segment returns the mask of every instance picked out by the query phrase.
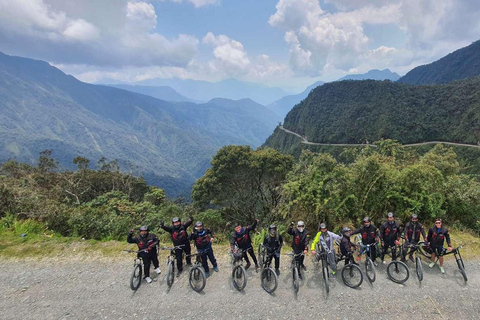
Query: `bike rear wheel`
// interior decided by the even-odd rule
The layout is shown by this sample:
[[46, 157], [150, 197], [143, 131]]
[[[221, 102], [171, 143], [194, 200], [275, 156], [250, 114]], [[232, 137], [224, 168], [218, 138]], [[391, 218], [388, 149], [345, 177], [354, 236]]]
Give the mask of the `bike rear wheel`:
[[261, 275], [261, 281], [262, 287], [265, 291], [269, 293], [273, 293], [276, 289], [278, 285], [278, 278], [275, 272], [272, 268], [267, 268], [265, 269], [264, 269]]
[[368, 279], [370, 283], [371, 283], [375, 282], [376, 278], [376, 269], [371, 259], [367, 257], [366, 261], [365, 262], [365, 267], [367, 279]]
[[194, 291], [199, 292], [203, 290], [206, 284], [206, 278], [204, 270], [201, 267], [197, 266], [190, 270], [189, 279], [189, 283], [191, 287]]
[[396, 283], [401, 284], [407, 281], [409, 277], [409, 270], [405, 263], [404, 263], [400, 261], [391, 261], [387, 267], [387, 273], [390, 279], [391, 280]]
[[143, 271], [142, 270], [142, 265], [140, 264], [136, 264], [132, 272], [130, 280], [130, 286], [133, 291], [137, 290], [141, 284]]
[[428, 258], [431, 258], [431, 252], [429, 252], [424, 243], [419, 243], [418, 250], [422, 255]]
[[349, 264], [342, 269], [342, 274], [341, 272], [342, 279], [345, 285], [351, 288], [356, 288], [360, 286], [362, 284], [363, 280], [363, 274], [361, 270], [357, 265], [353, 264]]
[[420, 257], [416, 257], [415, 261], [416, 267], [416, 273], [419, 281], [421, 282], [423, 279], [423, 268], [422, 263]]
[[300, 280], [299, 273], [299, 269], [297, 267], [293, 267], [293, 285], [295, 293], [297, 293], [299, 290]]
[[233, 268], [232, 272], [232, 276], [234, 287], [239, 291], [243, 290], [245, 287], [247, 283], [246, 272], [243, 266], [239, 265], [238, 265]]
[[173, 285], [174, 279], [174, 265], [172, 260], [170, 260], [167, 265], [167, 273], [166, 278], [168, 287], [170, 287]]

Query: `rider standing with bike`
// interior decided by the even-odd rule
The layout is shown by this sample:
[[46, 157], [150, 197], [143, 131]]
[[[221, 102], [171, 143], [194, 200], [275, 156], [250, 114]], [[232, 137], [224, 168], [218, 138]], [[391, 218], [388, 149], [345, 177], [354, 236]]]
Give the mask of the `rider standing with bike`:
[[201, 221], [197, 221], [195, 225], [194, 232], [191, 234], [189, 239], [194, 241], [198, 253], [201, 253], [202, 265], [205, 271], [205, 276], [208, 277], [210, 276], [208, 267], [207, 256], [213, 266], [215, 271], [217, 272], [219, 271], [216, 260], [214, 256], [212, 245], [214, 238], [213, 232], [209, 229], [204, 227], [203, 223]]
[[445, 273], [443, 265], [443, 258], [444, 250], [443, 246], [446, 239], [448, 246], [448, 251], [452, 250], [451, 240], [448, 231], [448, 229], [442, 226], [442, 221], [439, 217], [435, 221], [435, 226], [431, 227], [428, 232], [427, 241], [429, 242], [431, 250], [433, 251], [431, 257], [432, 261], [429, 265], [430, 268], [433, 268], [435, 264], [435, 256], [438, 255], [439, 257], [439, 267], [441, 272]]
[[409, 250], [409, 259], [413, 262], [413, 252], [417, 249], [411, 245], [418, 245], [420, 238], [420, 234], [426, 242], [426, 236], [425, 231], [422, 224], [418, 222], [418, 214], [413, 214], [411, 218], [411, 222], [408, 222], [405, 227], [404, 234], [405, 241], [403, 254], [402, 259], [403, 262], [406, 262], [406, 255]]
[[[383, 264], [386, 264], [384, 257], [390, 247], [398, 246], [401, 234], [400, 230], [400, 226], [395, 220], [394, 214], [390, 211], [387, 215], [387, 222], [383, 223], [380, 228], [380, 236], [382, 247], [381, 259]], [[392, 258], [396, 258], [393, 256], [392, 254]]]
[[171, 234], [172, 241], [174, 247], [178, 246], [182, 246], [181, 248], [175, 249], [175, 252], [177, 264], [177, 271], [178, 269], [177, 278], [183, 271], [183, 251], [186, 255], [186, 263], [191, 266], [191, 257], [189, 256], [191, 252], [191, 248], [186, 229], [191, 225], [193, 221], [193, 217], [183, 224], [181, 223], [181, 219], [178, 217], [174, 217], [172, 220], [172, 226], [170, 227], [165, 226], [163, 222], [164, 221], [160, 222], [160, 227]]
[[378, 231], [377, 227], [372, 224], [369, 217], [365, 217], [363, 220], [364, 225], [353, 232], [352, 235], [361, 234], [362, 240], [362, 247], [365, 247], [366, 245], [370, 245], [370, 252], [371, 258], [375, 266], [379, 265], [376, 261], [376, 249], [375, 244], [378, 239]]
[[266, 234], [264, 239], [263, 244], [266, 248], [268, 253], [273, 253], [273, 257], [275, 261], [275, 271], [278, 276], [280, 273], [279, 267], [280, 265], [280, 252], [281, 248], [283, 245], [283, 240], [282, 236], [277, 233], [277, 229], [276, 225], [270, 225], [268, 234], [267, 235]]
[[[287, 230], [287, 233], [293, 236], [292, 243], [292, 247], [295, 254], [299, 254], [303, 252], [305, 254], [308, 250], [309, 238], [309, 232], [305, 229], [305, 225], [303, 221], [297, 221], [297, 228], [293, 230], [294, 222], [292, 222]], [[299, 262], [299, 264], [303, 269], [304, 271], [308, 270], [304, 264], [304, 255], [299, 256], [294, 258]], [[299, 273], [300, 280], [302, 278], [301, 273]]]
[[259, 220], [256, 218], [252, 225], [247, 227], [243, 227], [239, 224], [235, 224], [235, 230], [232, 234], [231, 240], [230, 242], [232, 251], [236, 252], [235, 247], [244, 251], [244, 258], [246, 262], [245, 271], [251, 266], [247, 253], [250, 255], [254, 262], [256, 271], [258, 271], [259, 266], [258, 265], [257, 259], [253, 248], [251, 239], [250, 232], [254, 230]]
[[346, 227], [345, 226], [342, 230], [342, 234], [343, 236], [340, 241], [340, 252], [342, 256], [345, 256], [345, 266], [349, 264], [351, 262], [356, 264], [356, 263], [353, 258], [353, 254], [352, 247], [355, 248], [355, 245], [351, 242], [350, 237], [351, 233], [352, 233], [350, 228]]
[[142, 259], [144, 263], [144, 274], [146, 282], [151, 284], [152, 280], [150, 277], [150, 266], [152, 261], [154, 266], [156, 274], [162, 273], [159, 267], [159, 263], [157, 251], [157, 246], [159, 241], [157, 236], [153, 233], [149, 233], [149, 229], [148, 226], [141, 226], [139, 230], [140, 230], [139, 235], [134, 237], [134, 231], [135, 230], [131, 229], [128, 235], [127, 240], [128, 243], [136, 243], [140, 252], [138, 254]]
[[338, 235], [332, 232], [328, 231], [327, 227], [325, 223], [320, 223], [320, 230], [317, 234], [311, 245], [311, 251], [315, 256], [316, 252], [315, 250], [317, 243], [320, 243], [319, 249], [324, 250], [327, 254], [328, 263], [332, 271], [331, 277], [334, 277], [337, 269], [335, 252], [334, 249], [334, 241], [342, 238]]

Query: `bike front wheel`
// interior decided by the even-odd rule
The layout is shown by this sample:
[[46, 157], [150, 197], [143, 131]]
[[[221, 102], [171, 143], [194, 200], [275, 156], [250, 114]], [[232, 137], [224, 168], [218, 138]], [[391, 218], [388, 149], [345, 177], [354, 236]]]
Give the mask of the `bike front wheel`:
[[357, 265], [353, 264], [349, 264], [342, 269], [342, 274], [341, 272], [342, 279], [345, 285], [351, 288], [356, 288], [360, 286], [362, 284], [363, 280], [363, 274], [361, 270]]
[[243, 266], [239, 265], [238, 265], [233, 268], [232, 272], [232, 276], [234, 287], [239, 291], [243, 290], [245, 287], [247, 283], [246, 272]]
[[170, 287], [173, 285], [174, 279], [174, 265], [172, 260], [170, 260], [167, 265], [167, 273], [166, 278], [168, 287]]
[[329, 275], [328, 268], [324, 267], [323, 270], [323, 277], [325, 285], [327, 295], [329, 292]]
[[295, 267], [291, 270], [293, 270], [293, 285], [295, 293], [297, 293], [299, 290], [300, 280], [299, 273], [299, 269], [296, 267]]
[[365, 267], [367, 279], [368, 279], [370, 283], [371, 283], [375, 282], [376, 278], [376, 270], [375, 266], [370, 258], [367, 258], [365, 262]]
[[261, 280], [262, 288], [267, 292], [271, 294], [275, 291], [278, 285], [278, 279], [277, 275], [273, 269], [271, 268], [267, 268], [265, 269], [264, 269], [261, 275]]
[[141, 264], [136, 264], [132, 272], [130, 280], [130, 286], [133, 291], [137, 290], [141, 284], [142, 276], [143, 273]]
[[405, 263], [404, 263], [400, 261], [391, 261], [387, 267], [387, 273], [390, 279], [391, 280], [396, 283], [401, 284], [407, 281], [409, 277], [409, 270]]
[[420, 244], [419, 242], [418, 250], [422, 255], [428, 258], [431, 258], [431, 252], [429, 252], [429, 250], [425, 244], [421, 242]]
[[203, 290], [206, 284], [206, 278], [204, 270], [201, 267], [197, 266], [190, 270], [189, 279], [189, 283], [191, 287], [194, 291], [199, 292]]
[[417, 277], [420, 282], [423, 280], [423, 268], [422, 263], [420, 257], [416, 257], [415, 261], [416, 267], [416, 271]]
[[462, 260], [458, 259], [457, 262], [457, 263], [459, 270], [463, 277], [465, 282], [469, 281], [468, 280], [464, 265]]

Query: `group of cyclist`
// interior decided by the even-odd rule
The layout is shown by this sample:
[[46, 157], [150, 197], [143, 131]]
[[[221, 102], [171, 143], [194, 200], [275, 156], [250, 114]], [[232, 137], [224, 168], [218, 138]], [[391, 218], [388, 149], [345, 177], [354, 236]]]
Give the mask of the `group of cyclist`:
[[[370, 217], [363, 218], [363, 225], [354, 231], [345, 226], [341, 231], [341, 236], [328, 230], [326, 223], [321, 223], [318, 231], [310, 246], [310, 250], [318, 262], [320, 251], [325, 254], [331, 269], [331, 277], [334, 277], [337, 269], [337, 259], [333, 245], [338, 241], [341, 255], [345, 258], [345, 265], [354, 262], [353, 251], [357, 246], [350, 240], [351, 235], [361, 234], [360, 252], [364, 253], [368, 245], [370, 249], [370, 256], [375, 265], [378, 265], [377, 260], [376, 243], [381, 242], [380, 260], [385, 263], [384, 258], [389, 248], [399, 246], [401, 238], [405, 239], [403, 254], [401, 258], [405, 263], [407, 253], [413, 262], [412, 255], [422, 236], [425, 243], [432, 253], [430, 268], [435, 266], [435, 259], [438, 255], [440, 272], [445, 273], [442, 256], [445, 252], [444, 245], [445, 239], [448, 246], [448, 252], [452, 250], [448, 229], [442, 226], [442, 220], [438, 218], [426, 234], [423, 226], [418, 220], [418, 216], [414, 214], [404, 228], [396, 221], [393, 212], [388, 212], [387, 221], [378, 228], [372, 224]], [[177, 263], [178, 277], [183, 270], [183, 253], [185, 253], [187, 265], [191, 265], [191, 249], [190, 242], [192, 240], [200, 256], [206, 277], [210, 277], [209, 259], [215, 271], [219, 271], [212, 247], [214, 239], [214, 233], [203, 225], [202, 221], [197, 221], [191, 234], [187, 234], [187, 229], [193, 222], [193, 217], [183, 224], [180, 218], [174, 216], [171, 226], [165, 226], [162, 221], [159, 226], [170, 234], [174, 246]], [[150, 266], [152, 262], [156, 273], [161, 274], [157, 253], [158, 237], [154, 234], [149, 232], [148, 226], [142, 226], [138, 235], [134, 237], [134, 229], [130, 230], [126, 242], [138, 244], [139, 256], [144, 260], [144, 273], [145, 279], [148, 283], [152, 282], [150, 275]], [[251, 226], [235, 225], [230, 241], [231, 251], [236, 254], [241, 249], [242, 257], [246, 262], [245, 270], [251, 266], [248, 254], [252, 259], [257, 271], [259, 267], [254, 250], [250, 233], [255, 230], [259, 220], [255, 219]], [[300, 267], [305, 271], [307, 269], [304, 263], [305, 254], [308, 252], [310, 235], [303, 221], [298, 221], [296, 225], [292, 221], [286, 232], [292, 236], [292, 248]], [[283, 238], [277, 231], [277, 225], [270, 225], [262, 243], [267, 251], [268, 255], [274, 258], [275, 272], [280, 275], [280, 252], [283, 245]]]

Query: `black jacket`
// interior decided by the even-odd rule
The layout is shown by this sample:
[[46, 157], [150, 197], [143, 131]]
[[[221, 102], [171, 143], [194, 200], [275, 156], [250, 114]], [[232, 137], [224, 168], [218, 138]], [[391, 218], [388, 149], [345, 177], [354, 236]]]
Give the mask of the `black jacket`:
[[420, 236], [421, 234], [425, 240], [426, 238], [425, 231], [422, 224], [418, 222], [417, 223], [409, 222], [405, 225], [404, 235], [406, 242], [416, 244], [420, 241]]
[[293, 236], [292, 245], [293, 251], [297, 254], [304, 251], [304, 250], [308, 250], [309, 238], [309, 234], [308, 232], [305, 228], [304, 231], [300, 233], [297, 229], [293, 229], [293, 226], [291, 226], [287, 229], [287, 233]]
[[176, 228], [172, 225], [171, 227], [163, 226], [161, 225], [160, 227], [171, 234], [171, 238], [174, 246], [183, 245], [189, 243], [188, 236], [186, 229], [192, 224], [193, 220], [189, 219], [188, 221], [183, 224], [180, 224], [178, 228]]
[[210, 229], [206, 228], [201, 233], [196, 230], [190, 235], [189, 239], [194, 241], [196, 248], [201, 250], [207, 248], [212, 245], [211, 244], [211, 239], [214, 238], [214, 234]]
[[395, 221], [391, 224], [387, 221], [388, 222], [383, 223], [380, 228], [380, 238], [384, 243], [388, 245], [392, 245], [396, 241], [394, 240], [399, 240], [401, 235], [400, 225]]
[[362, 244], [374, 244], [376, 241], [377, 236], [378, 238], [378, 229], [372, 224], [368, 227], [363, 226], [359, 228], [352, 233], [352, 235], [357, 234], [361, 234], [362, 238]]
[[277, 251], [280, 252], [280, 250], [283, 245], [283, 239], [281, 235], [277, 235], [276, 237], [273, 237], [267, 234], [264, 239], [263, 244], [267, 249], [267, 252], [270, 253]]
[[448, 231], [448, 229], [443, 227], [439, 230], [434, 226], [435, 227], [430, 228], [428, 232], [427, 241], [431, 243], [429, 244], [434, 247], [442, 247], [444, 243], [445, 238], [447, 241], [448, 246], [451, 247], [451, 243], [450, 238]]
[[355, 245], [351, 242], [350, 237], [345, 236], [344, 234], [340, 241], [340, 250], [341, 254], [345, 256], [350, 255], [348, 254], [352, 252], [351, 248]]
[[143, 238], [139, 235], [138, 235], [134, 237], [132, 233], [129, 233], [127, 237], [127, 242], [130, 243], [136, 243], [140, 251], [141, 250], [146, 249], [150, 252], [155, 251], [156, 253], [156, 247], [159, 241], [157, 236], [153, 233], [149, 233]]
[[248, 249], [253, 246], [251, 244], [251, 239], [250, 232], [254, 230], [256, 227], [257, 223], [256, 219], [253, 224], [250, 226], [243, 228], [242, 232], [238, 234], [235, 230], [232, 234], [231, 240], [230, 243], [232, 248], [232, 250], [235, 245], [239, 248], [243, 250], [244, 249]]

